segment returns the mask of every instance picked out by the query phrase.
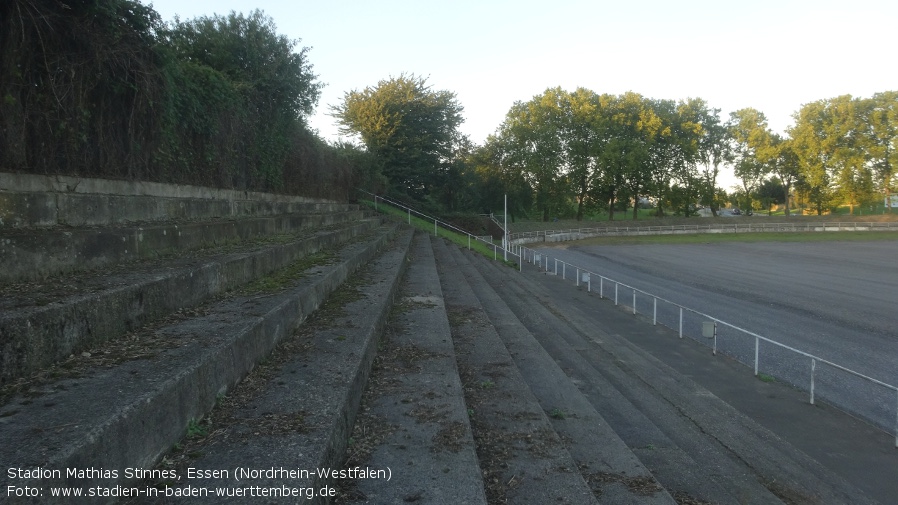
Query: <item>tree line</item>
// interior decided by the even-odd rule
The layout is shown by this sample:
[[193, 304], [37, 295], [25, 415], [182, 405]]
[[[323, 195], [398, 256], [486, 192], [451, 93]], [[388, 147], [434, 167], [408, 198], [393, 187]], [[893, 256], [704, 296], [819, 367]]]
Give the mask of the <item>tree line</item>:
[[[794, 114], [795, 124], [784, 136], [770, 130], [764, 113], [749, 107], [722, 117], [721, 111], [699, 98], [680, 100], [651, 99], [630, 91], [621, 95], [601, 94], [585, 88], [569, 91], [553, 87], [527, 101], [514, 102], [500, 127], [480, 146], [474, 146], [457, 132], [463, 110], [451, 92], [432, 90], [421, 77], [402, 75], [361, 91], [347, 92], [343, 104], [332, 110], [346, 132], [358, 134], [370, 154], [379, 161], [380, 173], [391, 190], [445, 210], [500, 208], [505, 194], [510, 196], [515, 214], [529, 214], [547, 221], [552, 216], [569, 216], [581, 220], [586, 215], [606, 211], [611, 218], [630, 209], [635, 220], [640, 206], [653, 208], [657, 216], [672, 213], [689, 216], [700, 206], [708, 206], [715, 215], [722, 204], [733, 201], [746, 208], [784, 203], [787, 216], [795, 200], [821, 214], [840, 205], [868, 205], [891, 193], [898, 140], [898, 92], [880, 92], [870, 98], [839, 97], [805, 104]], [[717, 185], [722, 167], [730, 165], [742, 185], [729, 195]]]
[[234, 13], [163, 23], [155, 10], [134, 0], [6, 0], [0, 3], [0, 170], [105, 177], [211, 185], [229, 188], [287, 192], [312, 196], [346, 196], [354, 184], [352, 172], [358, 154], [350, 146], [330, 146], [306, 126], [322, 90], [308, 58], [308, 49], [278, 33], [272, 20], [258, 10], [247, 15]]

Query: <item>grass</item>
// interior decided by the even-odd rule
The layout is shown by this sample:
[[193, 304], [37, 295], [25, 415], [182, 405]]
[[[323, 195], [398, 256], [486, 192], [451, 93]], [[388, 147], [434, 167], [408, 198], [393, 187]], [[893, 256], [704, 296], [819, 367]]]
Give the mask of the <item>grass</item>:
[[290, 285], [300, 279], [305, 271], [313, 267], [326, 265], [334, 261], [336, 257], [331, 250], [315, 252], [305, 256], [293, 262], [287, 266], [262, 277], [236, 290], [240, 294], [246, 295], [273, 292], [280, 290]]
[[[482, 241], [461, 233], [443, 228], [437, 227], [436, 236], [447, 239], [464, 248], [468, 248], [481, 254], [490, 259], [496, 258], [509, 266], [517, 268], [517, 263], [510, 261], [504, 261], [500, 259], [503, 256], [497, 251], [501, 249], [501, 245], [492, 246]], [[387, 204], [379, 204], [376, 211], [399, 218], [415, 227], [432, 234], [435, 233], [434, 222], [417, 217], [413, 215], [410, 218], [407, 211], [393, 207]], [[373, 201], [361, 200], [360, 202], [374, 208]]]
[[555, 419], [562, 420], [566, 418], [566, 414], [563, 410], [556, 408], [549, 412], [549, 416]]
[[188, 424], [186, 434], [187, 438], [200, 438], [205, 437], [208, 433], [208, 429], [195, 419], [191, 419]]
[[776, 381], [775, 377], [772, 376], [764, 373], [759, 372], [757, 376], [757, 378], [763, 382], [767, 383], [771, 383]]

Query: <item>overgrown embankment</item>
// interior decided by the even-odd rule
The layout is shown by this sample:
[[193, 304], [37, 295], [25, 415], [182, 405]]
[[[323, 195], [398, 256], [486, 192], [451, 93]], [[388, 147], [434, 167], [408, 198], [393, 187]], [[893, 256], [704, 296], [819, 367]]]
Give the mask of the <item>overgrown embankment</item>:
[[298, 42], [277, 34], [273, 21], [259, 12], [209, 17], [163, 24], [157, 11], [135, 0], [73, 0], [63, 3], [50, 0], [7, 0], [0, 4], [0, 164], [9, 172], [83, 176], [189, 184], [345, 199], [351, 187], [355, 150], [330, 147], [307, 128], [305, 120], [317, 104], [320, 87], [305, 48], [295, 51]]

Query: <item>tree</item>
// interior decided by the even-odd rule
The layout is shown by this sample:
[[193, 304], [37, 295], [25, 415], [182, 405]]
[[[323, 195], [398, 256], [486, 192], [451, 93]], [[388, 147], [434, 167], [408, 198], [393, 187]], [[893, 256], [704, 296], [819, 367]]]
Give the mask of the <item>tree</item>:
[[[247, 15], [232, 12], [227, 16], [216, 15], [185, 21], [177, 19], [170, 25], [167, 35], [167, 46], [177, 60], [179, 89], [174, 101], [180, 135], [196, 135], [194, 149], [202, 157], [192, 157], [188, 162], [193, 164], [215, 155], [203, 148], [203, 142], [218, 135], [222, 128], [233, 129], [227, 137], [231, 152], [226, 152], [224, 157], [237, 158], [242, 164], [233, 175], [239, 178], [246, 174], [251, 180], [236, 181], [237, 186], [271, 189], [283, 186], [282, 174], [292, 140], [305, 126], [305, 119], [312, 114], [319, 98], [322, 84], [318, 83], [307, 57], [308, 48], [293, 51], [299, 42], [278, 34], [274, 22], [261, 11], [257, 10]], [[221, 142], [208, 142], [214, 145], [221, 151]]]
[[787, 199], [786, 189], [778, 180], [772, 179], [766, 179], [759, 187], [757, 191], [757, 195], [768, 212], [770, 216], [772, 206], [784, 203]]
[[584, 88], [579, 88], [566, 96], [569, 118], [564, 135], [566, 139], [566, 153], [568, 169], [568, 176], [577, 201], [576, 220], [581, 221], [588, 204], [587, 202], [593, 192], [598, 175], [597, 166], [597, 159], [600, 146], [598, 129], [601, 122], [599, 96], [595, 93]]
[[715, 218], [719, 207], [717, 180], [720, 164], [733, 162], [732, 142], [730, 131], [720, 118], [720, 108], [709, 108], [705, 103], [703, 107], [697, 107], [702, 126], [702, 131], [698, 149], [699, 159], [703, 166], [700, 173], [702, 185], [702, 203], [708, 205]]
[[773, 136], [767, 126], [766, 116], [761, 112], [752, 108], [744, 108], [730, 114], [729, 128], [734, 144], [734, 174], [741, 179], [743, 185], [742, 190], [750, 211], [752, 196], [757, 189], [769, 170], [769, 164], [776, 156], [776, 150], [773, 144]]
[[[864, 102], [865, 123], [867, 128], [865, 133], [868, 137], [868, 152], [880, 188], [887, 201], [892, 193], [892, 186], [895, 173], [895, 167], [898, 163], [898, 91], [888, 91], [874, 94], [872, 98]], [[886, 211], [891, 212], [890, 206], [886, 205]]]
[[432, 90], [424, 78], [403, 74], [379, 82], [376, 86], [345, 93], [342, 104], [331, 107], [331, 115], [337, 119], [343, 134], [358, 135], [371, 153], [379, 162], [381, 171], [394, 188], [420, 200], [430, 193], [440, 182], [442, 171], [448, 170], [452, 163], [455, 148], [462, 140], [457, 128], [463, 121], [463, 109], [453, 92]]
[[544, 221], [548, 221], [551, 210], [560, 208], [563, 203], [562, 180], [562, 168], [565, 164], [564, 142], [562, 135], [566, 118], [566, 93], [559, 88], [554, 88], [534, 97], [528, 102], [516, 102], [509, 111], [498, 132], [504, 152], [503, 161], [508, 167], [512, 167], [520, 173], [533, 190], [535, 203]]

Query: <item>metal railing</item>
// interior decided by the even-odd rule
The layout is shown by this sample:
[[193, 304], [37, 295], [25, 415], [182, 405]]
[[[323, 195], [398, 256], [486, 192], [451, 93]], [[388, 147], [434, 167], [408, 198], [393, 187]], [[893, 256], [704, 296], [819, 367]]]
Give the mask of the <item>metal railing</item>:
[[[810, 404], [814, 404], [817, 395], [816, 387], [823, 372], [817, 365], [825, 365], [835, 371], [887, 391], [880, 399], [887, 401], [885, 395], [892, 395], [895, 407], [892, 419], [894, 423], [895, 447], [898, 448], [898, 387], [876, 379], [831, 361], [763, 336], [702, 312], [682, 305], [638, 288], [555, 258], [551, 264], [549, 256], [518, 244], [511, 244], [510, 248], [523, 258], [523, 262], [531, 263], [547, 273], [554, 267], [554, 273], [566, 281], [572, 272], [576, 286], [585, 285], [588, 292], [593, 292], [593, 278], [598, 280], [598, 291], [600, 298], [613, 298], [615, 305], [622, 304], [621, 296], [632, 294], [631, 309], [633, 314], [641, 313], [647, 315], [646, 311], [637, 311], [637, 293], [643, 298], [650, 311], [653, 325], [659, 324], [659, 302], [673, 308], [674, 316], [661, 324], [677, 331], [680, 338], [684, 338], [684, 322], [689, 315], [697, 317], [706, 323], [713, 323], [713, 335], [704, 335], [711, 342], [712, 354], [716, 355], [721, 349], [722, 344], [717, 325], [730, 329], [737, 335], [749, 338], [747, 349], [744, 342], [729, 341], [724, 353], [735, 358], [744, 364], [753, 366], [755, 376], [759, 376], [761, 363], [760, 352], [762, 343], [806, 361], [807, 370], [806, 381]], [[886, 420], [890, 415], [877, 406], [849, 405], [846, 410], [854, 411], [888, 431], [890, 422]], [[794, 371], [790, 374], [783, 371], [784, 378], [800, 388], [803, 381], [796, 377]], [[845, 378], [827, 377], [833, 381], [845, 381]], [[836, 405], [846, 409], [845, 400], [841, 405]], [[613, 296], [610, 291], [613, 285]], [[787, 358], [780, 356], [781, 361]], [[699, 340], [692, 335], [686, 335]]]
[[[605, 290], [613, 285], [613, 297], [615, 305], [621, 305], [621, 291], [631, 294], [631, 309], [633, 314], [646, 313], [638, 311], [638, 295], [650, 301], [653, 326], [659, 324], [659, 302], [674, 309], [675, 316], [664, 325], [678, 332], [679, 338], [695, 336], [684, 332], [684, 323], [689, 315], [700, 318], [704, 324], [713, 324], [713, 328], [706, 337], [711, 341], [712, 354], [716, 355], [719, 351], [753, 367], [755, 376], [761, 376], [761, 343], [808, 361], [809, 369], [806, 378], [810, 404], [814, 404], [817, 396], [817, 384], [823, 372], [817, 365], [825, 365], [835, 371], [888, 391], [894, 400], [894, 423], [895, 447], [898, 448], [898, 387], [873, 378], [834, 362], [763, 336], [710, 315], [559, 259], [554, 257], [552, 264], [555, 274], [567, 281], [568, 269], [574, 273], [575, 286], [585, 285], [588, 292], [593, 292], [593, 278], [598, 278], [600, 299], [606, 298]], [[425, 220], [434, 222], [434, 233], [437, 237], [439, 226], [467, 236], [469, 250], [472, 240], [479, 240], [493, 247], [494, 259], [498, 259], [498, 244], [485, 240], [455, 226], [384, 197], [360, 190], [373, 198], [376, 210], [379, 201], [407, 211], [409, 225], [412, 213]], [[533, 264], [546, 272], [550, 271], [550, 257], [510, 240], [503, 242], [503, 252], [518, 257], [519, 271], [525, 262]], [[808, 228], [843, 229], [860, 229], [865, 227], [891, 230], [893, 223], [808, 223], [790, 227], [803, 227], [802, 231], [816, 231]], [[727, 338], [724, 346], [718, 331], [718, 324], [748, 338], [751, 349], [739, 348], [739, 342]], [[854, 411], [888, 430], [882, 416], [862, 412], [863, 406], [848, 406], [847, 410]], [[772, 227], [789, 228], [790, 223], [743, 224], [742, 231], [758, 231]], [[640, 231], [662, 230], [686, 230], [686, 225], [666, 227], [638, 227]], [[800, 387], [799, 381], [794, 376], [784, 372], [785, 379]], [[519, 243], [523, 238], [539, 236], [522, 233], [512, 235]], [[605, 227], [611, 233], [621, 233], [619, 228]], [[551, 230], [529, 234], [559, 233]], [[580, 234], [598, 228], [576, 230]], [[715, 228], [694, 226], [705, 230]], [[734, 225], [738, 233], [740, 225]]]
[[574, 228], [562, 230], [544, 230], [514, 233], [509, 234], [509, 239], [523, 243], [538, 241], [546, 241], [549, 236], [576, 235], [581, 238], [588, 236], [608, 236], [652, 234], [711, 233], [793, 232], [866, 231], [881, 231], [898, 230], [898, 222], [801, 222], [797, 220], [793, 222], [765, 223], [761, 222], [741, 223], [713, 223], [697, 225], [639, 226], [613, 226]]
[[421, 219], [434, 222], [434, 236], [440, 236], [438, 231], [440, 227], [467, 236], [468, 242], [468, 249], [471, 250], [472, 241], [484, 243], [493, 249], [494, 255], [494, 260], [498, 260], [498, 250], [503, 248], [503, 259], [507, 260], [506, 253], [518, 256], [518, 270], [522, 268], [522, 258], [518, 255], [494, 243], [460, 228], [418, 211], [406, 205], [388, 198], [357, 188], [358, 191], [372, 197], [374, 204], [375, 210], [378, 210], [378, 203], [380, 202], [406, 211], [408, 217], [407, 222], [411, 226], [411, 218], [413, 214]]

